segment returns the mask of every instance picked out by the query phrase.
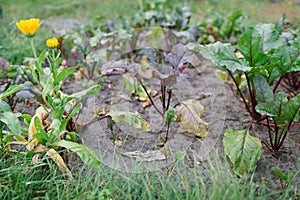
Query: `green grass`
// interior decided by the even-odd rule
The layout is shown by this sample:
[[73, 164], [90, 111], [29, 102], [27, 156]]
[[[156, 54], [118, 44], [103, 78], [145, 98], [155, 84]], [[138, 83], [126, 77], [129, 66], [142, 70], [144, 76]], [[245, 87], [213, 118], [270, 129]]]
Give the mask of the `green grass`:
[[[102, 15], [108, 18], [114, 18], [121, 15], [127, 16], [131, 16], [137, 12], [140, 8], [138, 1], [120, 0], [113, 0], [109, 1], [103, 0], [67, 0], [63, 1], [53, 0], [46, 0], [42, 1], [34, 0], [13, 0], [7, 1], [1, 0], [0, 5], [2, 6], [4, 19], [10, 21], [24, 18], [37, 17], [41, 19], [63, 19], [67, 18], [86, 19], [93, 19], [98, 16]], [[249, 23], [268, 22], [273, 22], [280, 18], [284, 13], [287, 14], [288, 18], [295, 22], [300, 19], [300, 6], [293, 3], [293, 0], [284, 0], [279, 3], [273, 3], [269, 0], [227, 0], [229, 1], [221, 0], [186, 0], [187, 5], [190, 5], [194, 14], [193, 18], [202, 20], [209, 18], [217, 12], [223, 15], [228, 15], [234, 11], [239, 10], [249, 16]], [[173, 0], [168, 1], [175, 4], [182, 4], [183, 1]]]
[[36, 0], [18, 0], [4, 1], [0, 1], [0, 5], [2, 5], [4, 19], [11, 20], [16, 20], [20, 19], [33, 17], [37, 17], [41, 19], [49, 19], [47, 20], [58, 19], [72, 18], [81, 19], [92, 19], [100, 15], [110, 18], [116, 17], [120, 15], [131, 15], [135, 13], [139, 8], [139, 4], [134, 1], [124, 0], [126, 1], [122, 1], [90, 0], [67, 0], [63, 1], [55, 0], [42, 0], [44, 1]]
[[281, 18], [285, 13], [292, 23], [298, 23], [300, 16], [300, 5], [296, 5], [292, 0], [287, 0], [277, 1], [280, 3], [273, 3], [269, 0], [225, 0], [227, 1], [219, 0], [205, 0], [207, 1], [190, 0], [189, 3], [191, 7], [194, 14], [193, 17], [200, 20], [204, 20], [210, 18], [216, 14], [214, 13], [218, 13], [224, 16], [229, 16], [232, 12], [237, 11], [241, 11], [248, 16], [246, 23], [253, 25], [257, 23], [267, 22], [272, 23]]
[[255, 178], [256, 174], [250, 174], [248, 177], [240, 178], [233, 174], [227, 162], [222, 161], [217, 157], [201, 166], [188, 166], [182, 161], [177, 162], [170, 171], [141, 173], [139, 174], [134, 173], [130, 174], [108, 168], [104, 166], [96, 172], [77, 166], [77, 173], [74, 173], [75, 180], [70, 181], [65, 180], [55, 165], [45, 158], [38, 162], [34, 166], [30, 165], [30, 160], [20, 155], [1, 160], [0, 177], [0, 199], [31, 199], [35, 198], [40, 199], [213, 199], [211, 200], [220, 199], [286, 199], [299, 197], [299, 190], [296, 185], [291, 185], [285, 190], [272, 190], [273, 185], [258, 177]]

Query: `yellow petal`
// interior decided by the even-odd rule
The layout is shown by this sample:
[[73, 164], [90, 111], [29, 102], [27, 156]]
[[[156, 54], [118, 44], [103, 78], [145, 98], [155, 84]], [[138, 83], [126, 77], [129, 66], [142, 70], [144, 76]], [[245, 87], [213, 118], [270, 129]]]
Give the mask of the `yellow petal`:
[[32, 19], [25, 20], [21, 20], [18, 22], [16, 22], [16, 26], [20, 29], [21, 32], [27, 36], [33, 36], [39, 28], [41, 24], [39, 19], [37, 18], [30, 18]]
[[47, 47], [52, 48], [57, 47], [59, 43], [58, 44], [58, 39], [53, 37], [53, 38], [48, 39], [46, 42]]

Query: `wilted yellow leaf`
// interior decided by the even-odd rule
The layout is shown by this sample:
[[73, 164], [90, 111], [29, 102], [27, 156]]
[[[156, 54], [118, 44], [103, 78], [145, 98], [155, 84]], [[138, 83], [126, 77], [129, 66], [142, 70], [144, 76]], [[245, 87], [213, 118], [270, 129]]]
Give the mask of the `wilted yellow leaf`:
[[86, 68], [81, 68], [76, 72], [74, 72], [75, 79], [81, 79], [85, 78], [89, 79], [89, 77], [88, 72]]
[[43, 124], [43, 121], [49, 116], [48, 111], [45, 110], [44, 107], [40, 107], [36, 110], [36, 114], [32, 117], [29, 127], [28, 132], [28, 143], [26, 147], [28, 150], [32, 150], [36, 147], [37, 147], [39, 142], [34, 136], [37, 132], [37, 130], [34, 123], [34, 119], [37, 118], [40, 120], [41, 124]]
[[159, 147], [164, 147], [165, 143], [163, 142], [158, 142], [156, 145]]
[[226, 71], [218, 70], [217, 69], [215, 73], [218, 78], [227, 83], [228, 83], [228, 75]]
[[180, 103], [180, 104], [176, 109], [177, 121], [183, 129], [187, 131], [187, 132], [194, 133], [199, 137], [205, 137], [207, 136], [207, 132], [209, 128], [209, 124], [208, 123], [203, 121], [201, 117], [204, 113], [204, 106], [198, 101], [194, 99], [190, 99]]
[[165, 157], [168, 158], [169, 152], [170, 154], [167, 143], [165, 143], [162, 150]]
[[37, 154], [36, 154], [32, 157], [31, 164], [36, 164], [38, 162], [40, 155], [38, 152]]
[[53, 149], [51, 149], [47, 151], [46, 155], [50, 157], [57, 165], [62, 172], [67, 174], [69, 180], [73, 180], [74, 179], [70, 170], [69, 170], [61, 156]]
[[156, 96], [158, 94], [158, 90], [151, 90], [150, 95], [152, 97]]

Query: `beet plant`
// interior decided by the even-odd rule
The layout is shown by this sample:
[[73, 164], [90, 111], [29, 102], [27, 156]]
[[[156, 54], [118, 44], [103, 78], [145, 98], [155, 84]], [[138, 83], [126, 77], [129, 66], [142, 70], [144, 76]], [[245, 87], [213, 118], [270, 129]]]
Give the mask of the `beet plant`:
[[[292, 97], [284, 88], [280, 87], [285, 76], [289, 73], [294, 73], [300, 71], [300, 40], [297, 39], [289, 43], [283, 42], [278, 31], [273, 24], [259, 24], [254, 27], [249, 27], [241, 37], [237, 45], [233, 45], [219, 42], [205, 46], [201, 45], [198, 48], [204, 57], [208, 59], [219, 68], [225, 70], [234, 83], [238, 94], [241, 98], [247, 111], [251, 115], [251, 120], [247, 128], [243, 130], [227, 130], [224, 136], [223, 143], [225, 148], [225, 152], [229, 157], [233, 163], [235, 172], [239, 175], [251, 170], [255, 167], [255, 162], [260, 159], [262, 148], [260, 139], [250, 135], [250, 131], [253, 127], [254, 123], [262, 124], [266, 126], [268, 130], [269, 141], [262, 141], [270, 150], [276, 153], [280, 152], [282, 146], [286, 138], [291, 127], [299, 124], [300, 94]], [[242, 88], [241, 80], [244, 79], [244, 85]]]

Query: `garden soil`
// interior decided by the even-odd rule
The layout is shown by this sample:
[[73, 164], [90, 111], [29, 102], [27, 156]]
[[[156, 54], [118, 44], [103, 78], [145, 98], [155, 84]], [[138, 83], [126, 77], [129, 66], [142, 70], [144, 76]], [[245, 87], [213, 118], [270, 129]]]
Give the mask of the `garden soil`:
[[[108, 77], [105, 82], [101, 83], [102, 88], [101, 92], [97, 95], [88, 99], [80, 117], [81, 123], [88, 123], [95, 115], [96, 111], [108, 109], [114, 109], [122, 111], [139, 112], [144, 119], [151, 125], [151, 131], [147, 132], [143, 132], [124, 123], [116, 123], [113, 128], [113, 131], [107, 127], [107, 120], [105, 119], [96, 122], [82, 129], [80, 133], [83, 143], [96, 152], [100, 160], [108, 167], [126, 172], [134, 172], [139, 173], [147, 171], [162, 170], [169, 167], [180, 157], [180, 153], [185, 153], [185, 161], [190, 164], [203, 165], [217, 155], [222, 159], [227, 159], [224, 153], [222, 142], [224, 132], [228, 129], [246, 129], [250, 121], [250, 116], [245, 110], [244, 106], [233, 88], [219, 79], [216, 74], [216, 69], [208, 66], [206, 61], [203, 60], [197, 67], [189, 67], [182, 76], [177, 79], [177, 83], [172, 88], [173, 94], [171, 105], [173, 106], [182, 101], [189, 99], [195, 99], [201, 102], [205, 109], [203, 120], [209, 124], [209, 128], [207, 132], [207, 136], [202, 138], [187, 132], [176, 123], [171, 124], [168, 138], [167, 145], [161, 146], [162, 141], [165, 137], [167, 126], [162, 118], [152, 105], [144, 108], [143, 106], [144, 102], [124, 90], [122, 84], [122, 77], [118, 75]], [[290, 171], [294, 173], [299, 170], [300, 159], [299, 155], [300, 137], [299, 133], [300, 127], [292, 127], [282, 149], [283, 153], [279, 154], [275, 154], [271, 152], [263, 145], [264, 148], [262, 157], [258, 162], [255, 171], [255, 178], [267, 181], [279, 181], [277, 177], [273, 174], [271, 168], [276, 167], [284, 171]], [[263, 141], [267, 143], [268, 137], [267, 129], [261, 125], [254, 125], [250, 132], [251, 135], [258, 137]], [[145, 82], [151, 89], [159, 91], [160, 87], [159, 80]], [[153, 97], [155, 105], [161, 109], [159, 97], [160, 93]], [[120, 65], [125, 65], [122, 61]]]

